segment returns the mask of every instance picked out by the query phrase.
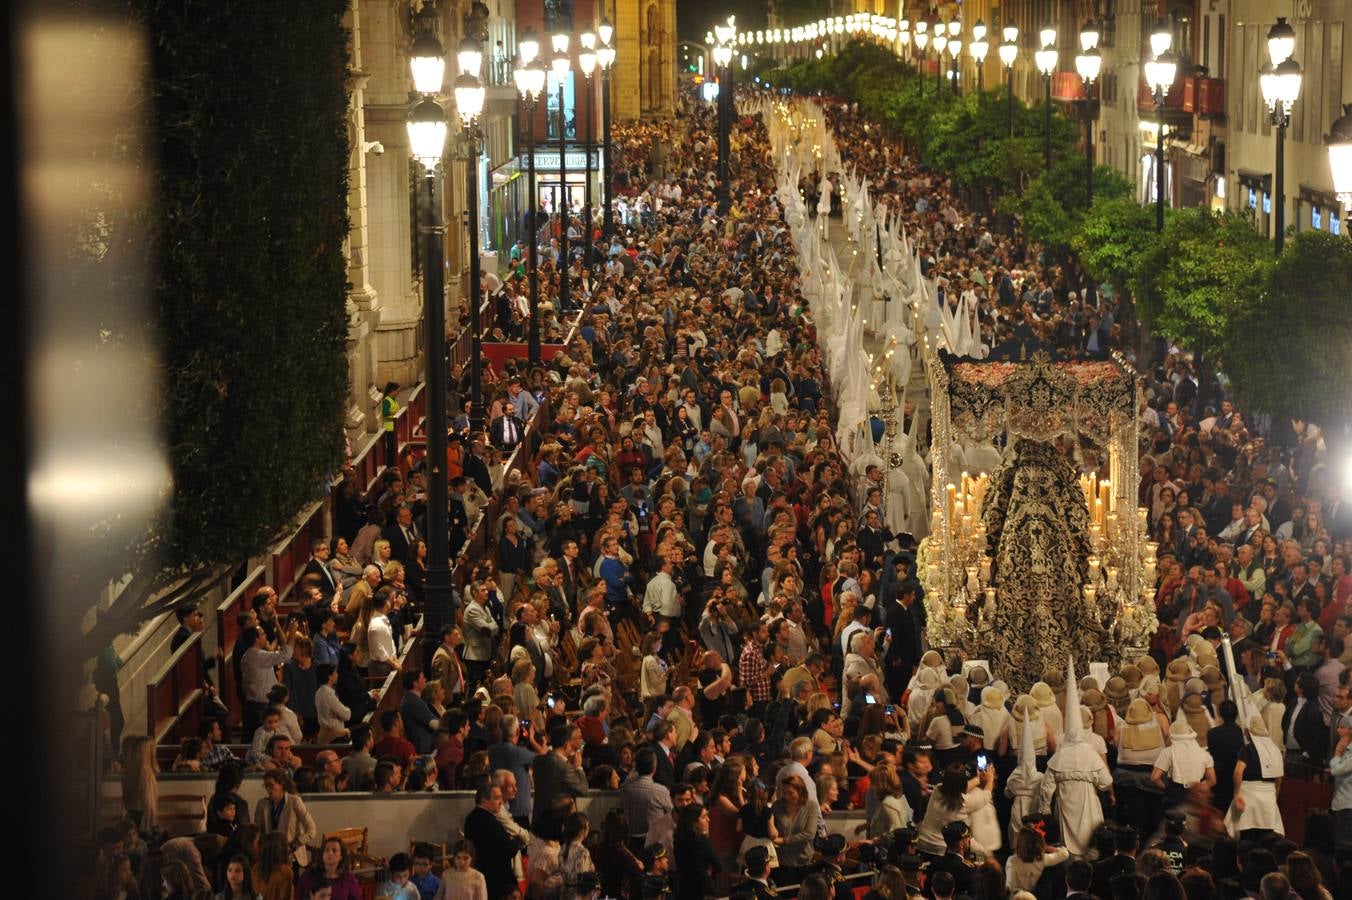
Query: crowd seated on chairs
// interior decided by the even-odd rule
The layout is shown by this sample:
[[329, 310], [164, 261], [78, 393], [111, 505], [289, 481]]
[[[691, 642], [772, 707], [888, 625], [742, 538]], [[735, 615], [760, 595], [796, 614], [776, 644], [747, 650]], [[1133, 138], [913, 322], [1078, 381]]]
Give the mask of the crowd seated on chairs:
[[[1352, 896], [1352, 722], [1344, 668], [1352, 586], [1343, 547], [1352, 513], [1319, 477], [1318, 436], [1302, 425], [1290, 454], [1258, 447], [1227, 399], [1208, 420], [1192, 421], [1186, 359], [1174, 352], [1150, 376], [1150, 442], [1141, 490], [1159, 537], [1161, 630], [1151, 652], [1106, 680], [1074, 682], [1057, 659], [1027, 695], [1009, 696], [1000, 674], [922, 650], [922, 608], [912, 540], [879, 527], [836, 449], [830, 385], [775, 191], [764, 125], [745, 117], [732, 130], [732, 211], [717, 213], [714, 114], [689, 101], [676, 121], [615, 126], [624, 215], [613, 238], [577, 218], [551, 224], [595, 245], [596, 272], [567, 261], [580, 314], [577, 338], [544, 365], [489, 372], [490, 420], [482, 433], [457, 418], [448, 453], [452, 546], [459, 547], [500, 499], [482, 554], [458, 559], [455, 620], [425, 635], [426, 471], [414, 457], [388, 470], [367, 495], [343, 486], [337, 535], [318, 543], [288, 611], [270, 588], [257, 593], [228, 666], [244, 708], [211, 716], [173, 748], [132, 736], [122, 742], [120, 817], [99, 834], [96, 896], [110, 900], [169, 897], [500, 898], [798, 896], [806, 898], [1098, 898], [1308, 900]], [[1017, 236], [994, 238], [937, 177], [909, 163], [902, 147], [865, 131], [851, 110], [832, 108], [831, 120], [845, 157], [906, 210], [931, 275], [952, 291], [976, 290], [982, 328], [1033, 327], [1055, 341], [1117, 341], [1107, 306], [1088, 313]], [[366, 824], [320, 834], [305, 798], [341, 792], [404, 795], [472, 791], [474, 805], [459, 830], [407, 846], [384, 846]], [[1335, 813], [1311, 811], [1303, 851], [1286, 838], [1277, 802], [1285, 766], [1325, 774], [1331, 756]], [[1252, 719], [1241, 721], [1216, 659], [1221, 627], [1234, 638]], [[179, 796], [159, 773], [217, 773], [211, 795]], [[485, 286], [513, 311], [526, 283], [517, 263]], [[615, 790], [620, 801], [598, 822], [579, 811], [579, 800]], [[240, 793], [247, 771], [262, 772], [265, 794], [251, 809]], [[558, 298], [556, 255], [542, 253], [542, 291]], [[862, 825], [841, 835], [835, 813], [858, 810]], [[654, 139], [667, 148], [665, 172], [648, 169]], [[457, 409], [467, 389], [457, 368], [447, 389]], [[1000, 319], [1008, 287], [1020, 306]], [[530, 465], [505, 468], [512, 451]]]

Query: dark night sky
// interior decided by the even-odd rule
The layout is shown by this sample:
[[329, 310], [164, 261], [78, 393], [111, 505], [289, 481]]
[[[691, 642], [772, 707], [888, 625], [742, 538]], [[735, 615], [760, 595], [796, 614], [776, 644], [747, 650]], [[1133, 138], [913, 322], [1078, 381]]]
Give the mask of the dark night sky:
[[737, 25], [744, 28], [765, 28], [768, 0], [682, 0], [677, 0], [678, 39], [702, 42], [705, 34], [711, 30], [715, 21], [726, 18], [728, 14], [735, 14]]

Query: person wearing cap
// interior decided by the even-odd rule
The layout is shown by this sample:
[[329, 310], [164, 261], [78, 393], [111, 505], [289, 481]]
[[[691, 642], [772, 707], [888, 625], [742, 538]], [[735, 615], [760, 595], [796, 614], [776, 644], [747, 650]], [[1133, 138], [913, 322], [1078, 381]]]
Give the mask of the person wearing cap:
[[972, 850], [972, 839], [970, 829], [965, 821], [955, 820], [944, 825], [941, 832], [945, 851], [935, 859], [931, 860], [928, 870], [928, 876], [932, 884], [936, 875], [942, 872], [948, 874], [953, 878], [955, 887], [954, 896], [970, 893], [975, 866], [970, 857]]
[[835, 900], [854, 900], [854, 895], [850, 883], [846, 881], [843, 866], [847, 841], [843, 834], [832, 833], [818, 837], [812, 844], [819, 857], [819, 861], [806, 873], [804, 877], [819, 876], [823, 878], [831, 891]]
[[758, 900], [764, 900], [778, 896], [775, 888], [769, 884], [770, 860], [769, 852], [765, 847], [757, 846], [748, 850], [745, 858], [744, 879], [734, 885], [731, 890], [733, 896], [739, 895]]
[[1268, 833], [1284, 834], [1284, 828], [1277, 802], [1277, 796], [1284, 773], [1283, 754], [1269, 735], [1266, 723], [1262, 717], [1255, 715], [1249, 719], [1249, 743], [1241, 747], [1233, 769], [1232, 800], [1225, 818], [1226, 831], [1234, 838], [1262, 837]]
[[1216, 778], [1213, 759], [1209, 753], [1199, 745], [1193, 727], [1184, 719], [1177, 719], [1170, 727], [1170, 745], [1162, 750], [1153, 765], [1151, 780], [1158, 787], [1164, 789], [1166, 807], [1175, 807], [1184, 802], [1188, 791], [1199, 783], [1209, 788], [1215, 784]]

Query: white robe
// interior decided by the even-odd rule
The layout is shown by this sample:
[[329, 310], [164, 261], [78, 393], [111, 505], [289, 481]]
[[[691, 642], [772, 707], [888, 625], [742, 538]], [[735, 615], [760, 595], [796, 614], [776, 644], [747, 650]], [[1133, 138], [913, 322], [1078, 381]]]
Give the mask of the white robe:
[[1045, 813], [1050, 812], [1055, 799], [1064, 844], [1074, 857], [1084, 857], [1092, 850], [1094, 832], [1105, 820], [1097, 792], [1110, 788], [1113, 783], [1111, 771], [1087, 741], [1075, 741], [1060, 748], [1049, 763], [1040, 788], [1040, 810]]

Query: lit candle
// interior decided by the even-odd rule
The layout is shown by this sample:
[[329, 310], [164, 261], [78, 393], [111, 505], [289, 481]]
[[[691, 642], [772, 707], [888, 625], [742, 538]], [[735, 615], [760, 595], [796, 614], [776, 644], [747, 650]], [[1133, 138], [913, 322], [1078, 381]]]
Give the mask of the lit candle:
[[1105, 513], [1111, 508], [1111, 486], [1110, 481], [1104, 480], [1098, 484], [1098, 494], [1101, 501], [1102, 507]]
[[956, 503], [957, 486], [952, 483], [948, 483], [946, 487], [947, 495], [947, 508], [951, 519]]
[[1093, 502], [1092, 515], [1092, 520], [1096, 523], [1101, 523], [1102, 521], [1103, 511], [1102, 502], [1099, 497], [1095, 497]]
[[980, 578], [983, 583], [987, 583], [990, 581], [992, 569], [992, 559], [988, 556], [983, 556], [980, 566]]
[[1137, 507], [1137, 517], [1139, 525], [1144, 526], [1147, 524], [1148, 511], [1146, 507]]
[[1090, 555], [1087, 560], [1090, 572], [1091, 578], [1097, 579], [1100, 561], [1096, 555]]
[[1107, 568], [1107, 586], [1109, 590], [1116, 590], [1117, 586], [1119, 569], [1117, 567], [1111, 566]]
[[987, 615], [993, 615], [995, 605], [996, 589], [989, 587], [985, 589], [985, 602]]
[[1157, 550], [1159, 545], [1158, 542], [1149, 541], [1145, 543], [1146, 557], [1147, 561], [1154, 561], [1156, 558]]
[[1085, 585], [1083, 589], [1084, 599], [1089, 603], [1093, 603], [1096, 598], [1096, 588], [1092, 585]]

